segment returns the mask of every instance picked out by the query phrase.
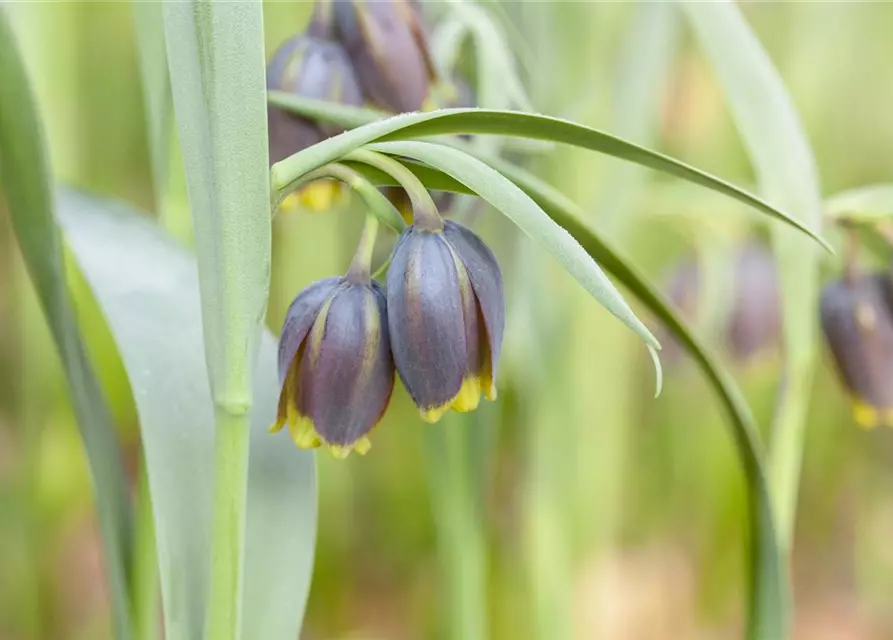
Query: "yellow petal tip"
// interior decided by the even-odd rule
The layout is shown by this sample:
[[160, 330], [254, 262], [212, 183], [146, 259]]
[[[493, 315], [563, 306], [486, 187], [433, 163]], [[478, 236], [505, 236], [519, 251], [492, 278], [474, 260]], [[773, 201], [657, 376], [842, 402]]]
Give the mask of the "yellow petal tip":
[[857, 425], [865, 429], [872, 429], [878, 425], [879, 419], [878, 411], [875, 408], [860, 400], [855, 400], [853, 406], [853, 418]]
[[463, 380], [462, 384], [458, 393], [451, 403], [451, 407], [458, 412], [469, 412], [475, 410], [479, 406], [481, 391], [481, 383], [479, 378], [475, 377], [470, 377]]
[[330, 180], [317, 180], [306, 185], [297, 191], [297, 197], [301, 207], [308, 211], [317, 213], [331, 210], [340, 197], [340, 187], [338, 183]]
[[420, 409], [421, 419], [430, 424], [434, 424], [440, 420], [449, 408], [449, 404], [428, 409]]

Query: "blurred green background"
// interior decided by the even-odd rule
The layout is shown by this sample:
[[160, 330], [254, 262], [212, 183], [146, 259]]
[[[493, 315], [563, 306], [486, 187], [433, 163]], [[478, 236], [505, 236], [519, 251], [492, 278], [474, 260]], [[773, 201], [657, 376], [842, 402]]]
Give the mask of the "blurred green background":
[[[465, 420], [451, 419], [433, 427], [422, 424], [399, 384], [386, 420], [376, 431], [371, 454], [341, 462], [319, 454], [320, 518], [316, 564], [303, 638], [437, 638], [465, 591], [443, 577], [451, 558], [481, 563], [486, 589], [471, 596], [484, 603], [488, 638], [550, 638], [542, 622], [549, 619], [577, 639], [739, 638], [744, 594], [745, 508], [743, 479], [721, 411], [706, 384], [685, 358], [666, 363], [665, 392], [654, 401], [651, 362], [636, 340], [502, 218], [484, 210], [475, 227], [500, 256], [509, 296], [509, 327], [497, 401]], [[56, 357], [4, 212], [0, 231], [0, 516], [0, 640], [108, 638], [108, 615], [88, 472]], [[633, 3], [507, 2], [498, 10], [517, 30], [519, 66], [536, 109], [628, 136], [746, 187], [753, 175], [711, 72], [682, 21], [662, 17], [666, 49], [649, 63], [639, 9]], [[893, 432], [857, 430], [824, 352], [812, 395], [795, 545], [796, 639], [893, 638]], [[12, 3], [9, 8], [40, 100], [57, 179], [151, 209], [153, 196], [131, 6], [123, 2]], [[825, 195], [862, 184], [889, 181], [893, 158], [893, 39], [893, 3], [745, 3], [745, 14], [783, 76], [813, 144]], [[732, 249], [750, 233], [763, 233], [740, 208], [705, 192], [576, 150], [554, 149], [524, 161], [588, 210], [657, 281], [692, 250], [728, 266]], [[345, 271], [363, 218], [345, 209], [334, 214], [285, 214], [274, 221], [274, 270], [268, 324], [275, 333], [294, 294], [315, 279]], [[74, 273], [71, 283], [86, 334], [135, 472], [139, 452], [137, 420], [125, 374], [107, 330], [85, 283]], [[770, 421], [779, 367], [777, 348], [741, 366], [727, 358], [764, 428]], [[310, 3], [264, 2], [268, 53], [306, 24]], [[169, 223], [188, 243], [189, 221], [181, 167], [173, 162], [171, 193], [163, 208]], [[722, 349], [713, 318], [723, 316], [722, 297], [707, 296], [696, 323]], [[454, 465], [448, 430], [467, 430], [476, 454]], [[450, 512], [472, 513], [473, 545], [451, 528]], [[648, 78], [638, 94], [630, 78]], [[828, 278], [841, 268], [829, 257]]]

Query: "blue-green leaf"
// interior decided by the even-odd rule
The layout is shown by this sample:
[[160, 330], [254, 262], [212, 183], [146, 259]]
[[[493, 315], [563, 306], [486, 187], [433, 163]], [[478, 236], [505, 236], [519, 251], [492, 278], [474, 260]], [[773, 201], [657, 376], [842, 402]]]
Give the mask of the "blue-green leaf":
[[[167, 639], [192, 640], [203, 637], [203, 618], [207, 602], [212, 518], [214, 415], [205, 364], [196, 261], [192, 255], [168, 237], [150, 219], [126, 206], [66, 190], [59, 192], [60, 219], [69, 244], [109, 324], [127, 370], [139, 417], [155, 517]], [[293, 640], [298, 635], [310, 584], [316, 529], [316, 498], [313, 454], [295, 449], [287, 435], [266, 433], [274, 418], [278, 389], [275, 340], [264, 332], [253, 386], [257, 404], [252, 414], [242, 638]]]

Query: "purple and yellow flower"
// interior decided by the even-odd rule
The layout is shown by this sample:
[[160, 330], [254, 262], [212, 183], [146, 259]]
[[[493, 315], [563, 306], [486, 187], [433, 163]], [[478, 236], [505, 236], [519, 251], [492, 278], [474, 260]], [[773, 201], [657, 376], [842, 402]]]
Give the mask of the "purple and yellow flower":
[[355, 68], [365, 96], [380, 108], [397, 113], [423, 110], [435, 75], [426, 35], [416, 7], [406, 0], [335, 0], [331, 6], [334, 36], [346, 49]]
[[280, 392], [277, 420], [271, 431], [277, 431], [287, 425], [295, 444], [301, 448], [313, 448], [326, 444], [335, 457], [345, 458], [352, 450], [364, 455], [370, 448], [369, 433], [381, 419], [388, 405], [394, 384], [394, 367], [389, 339], [386, 297], [376, 282], [354, 282], [349, 276], [323, 279], [311, 285], [299, 294], [290, 307], [280, 336], [279, 357]]
[[457, 223], [445, 221], [441, 229], [428, 230], [413, 226], [404, 231], [395, 247], [387, 277], [388, 318], [394, 361], [403, 384], [426, 421], [435, 423], [450, 408], [463, 412], [473, 410], [478, 406], [481, 393], [491, 400], [496, 398], [495, 378], [505, 323], [505, 305], [501, 272], [494, 255], [477, 235]]
[[[363, 100], [359, 85], [348, 55], [339, 44], [311, 34], [295, 36], [285, 42], [273, 55], [267, 69], [267, 89], [287, 92], [302, 97], [332, 101], [355, 106], [363, 105]], [[340, 132], [340, 128], [311, 121], [273, 106], [268, 106], [268, 128], [270, 160], [272, 164]], [[318, 180], [305, 185], [289, 198], [283, 208], [290, 208], [298, 202], [311, 211], [328, 210], [339, 198], [342, 188], [338, 182], [331, 180]]]
[[871, 428], [881, 425], [893, 426], [893, 284], [888, 273], [880, 273], [829, 283], [823, 291], [820, 303], [821, 326], [843, 384], [852, 396], [854, 421], [862, 427]]

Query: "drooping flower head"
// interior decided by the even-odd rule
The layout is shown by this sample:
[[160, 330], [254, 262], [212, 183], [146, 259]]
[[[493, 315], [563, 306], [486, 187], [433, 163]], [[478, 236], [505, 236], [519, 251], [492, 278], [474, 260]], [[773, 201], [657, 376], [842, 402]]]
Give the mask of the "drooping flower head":
[[[406, 0], [334, 0], [331, 6], [331, 18], [334, 38], [345, 47], [354, 65], [365, 96], [379, 107], [397, 113], [423, 110], [435, 75], [426, 35], [416, 7]], [[328, 11], [329, 7], [323, 3], [321, 11]]]
[[[285, 42], [273, 55], [267, 68], [267, 89], [291, 93], [302, 97], [332, 101], [354, 106], [363, 105], [363, 99], [355, 73], [347, 54], [339, 44], [310, 33], [294, 37]], [[272, 164], [340, 132], [340, 128], [311, 121], [273, 106], [268, 106], [268, 128], [270, 160]], [[329, 209], [340, 192], [339, 184], [329, 180], [312, 182], [298, 191], [296, 198], [310, 210]]]
[[489, 400], [496, 397], [495, 378], [505, 324], [505, 305], [501, 272], [494, 255], [477, 235], [457, 223], [445, 221], [440, 229], [429, 230], [415, 225], [404, 231], [395, 247], [387, 278], [388, 317], [394, 361], [403, 384], [426, 421], [435, 422], [450, 408], [460, 411], [470, 411], [477, 408], [482, 391]]
[[881, 425], [893, 426], [893, 288], [889, 274], [881, 273], [833, 282], [824, 287], [820, 303], [820, 314], [822, 329], [843, 384], [853, 398], [853, 416], [858, 425], [869, 428]]
[[389, 341], [386, 298], [376, 282], [352, 282], [350, 275], [323, 279], [311, 285], [299, 294], [290, 307], [280, 336], [279, 355], [280, 393], [277, 421], [272, 430], [276, 431], [287, 425], [297, 447], [313, 448], [325, 443], [336, 457], [345, 457], [353, 450], [364, 455], [370, 446], [368, 434], [381, 419], [388, 405], [394, 382], [394, 368]]

